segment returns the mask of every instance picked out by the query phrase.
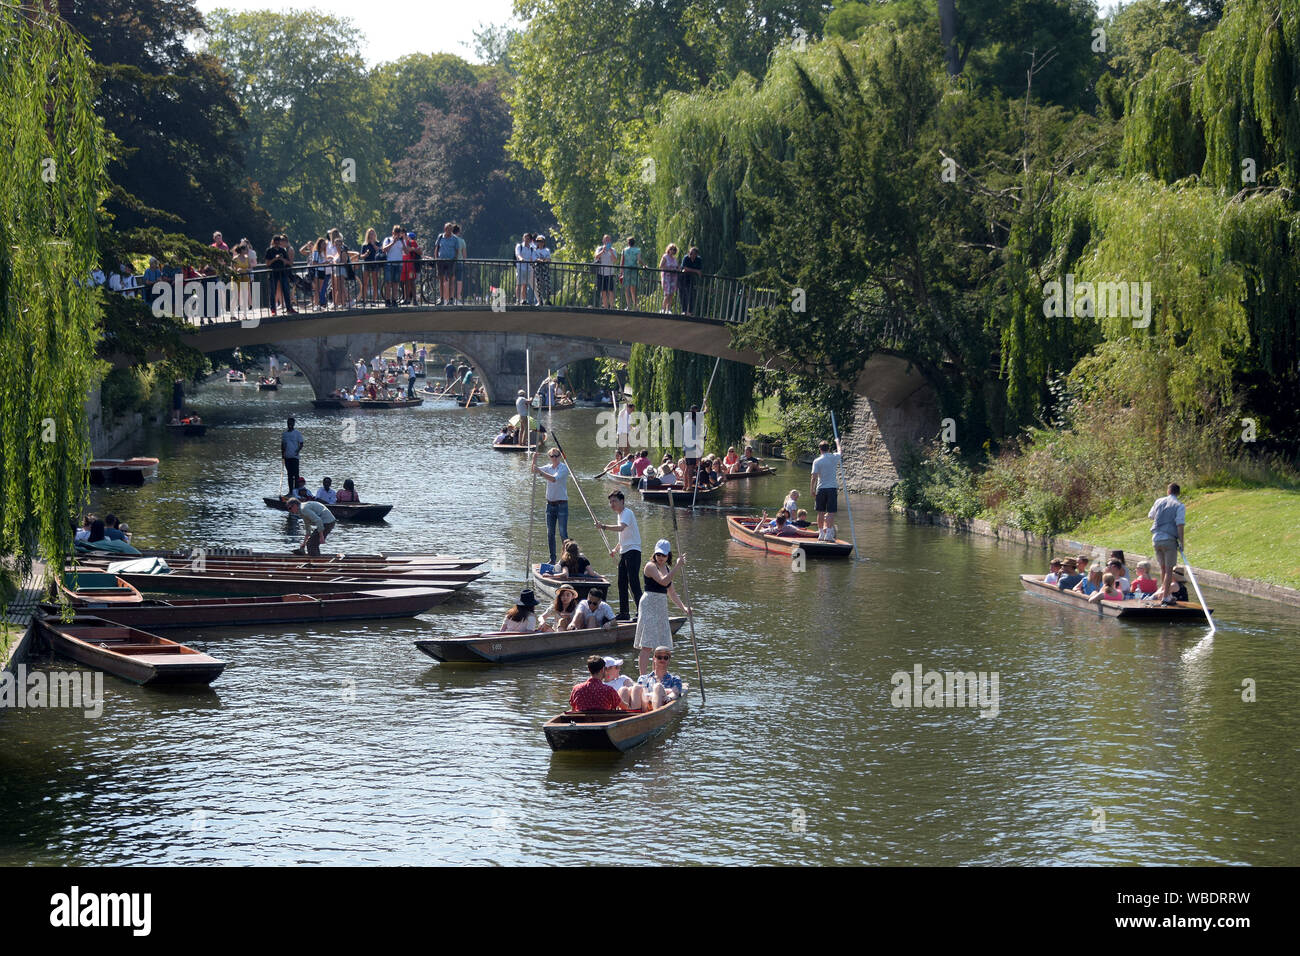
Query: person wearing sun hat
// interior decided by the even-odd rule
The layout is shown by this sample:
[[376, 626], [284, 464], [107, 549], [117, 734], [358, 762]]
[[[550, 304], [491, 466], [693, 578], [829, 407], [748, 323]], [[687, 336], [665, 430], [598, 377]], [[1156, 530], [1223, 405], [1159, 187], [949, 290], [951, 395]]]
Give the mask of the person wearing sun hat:
[[533, 589], [525, 589], [521, 593], [517, 602], [506, 614], [500, 631], [511, 633], [531, 633], [538, 629], [537, 620], [534, 610], [538, 605]]
[[688, 615], [692, 612], [677, 595], [672, 586], [677, 569], [685, 563], [685, 553], [673, 564], [671, 545], [667, 539], [659, 539], [650, 560], [643, 569], [644, 592], [638, 606], [638, 615], [633, 646], [639, 649], [639, 673], [647, 674], [652, 654], [657, 646], [672, 647], [672, 633], [668, 609], [669, 596]]
[[1086, 577], [1077, 570], [1079, 566], [1076, 559], [1068, 557], [1062, 560], [1062, 569], [1056, 583], [1060, 590], [1070, 590]]

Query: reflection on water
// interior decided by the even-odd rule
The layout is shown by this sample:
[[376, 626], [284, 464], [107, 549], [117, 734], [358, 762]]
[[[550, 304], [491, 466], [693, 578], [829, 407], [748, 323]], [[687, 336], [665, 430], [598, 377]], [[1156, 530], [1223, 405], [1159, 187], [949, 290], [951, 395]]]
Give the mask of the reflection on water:
[[[1021, 591], [1016, 574], [1040, 569], [1038, 553], [894, 520], [878, 499], [854, 499], [860, 562], [810, 562], [806, 571], [728, 540], [723, 513], [752, 507], [775, 510], [790, 487], [807, 488], [807, 471], [782, 461], [778, 475], [730, 487], [717, 506], [679, 515], [676, 534], [667, 509], [630, 499], [647, 545], [664, 536], [690, 555], [687, 576], [708, 697], [663, 737], [627, 755], [551, 754], [540, 725], [565, 707], [570, 686], [585, 675], [581, 655], [492, 667], [440, 667], [413, 648], [415, 638], [492, 628], [524, 584], [525, 548], [546, 548], [540, 501], [530, 530], [527, 461], [486, 447], [509, 409], [432, 406], [389, 412], [318, 412], [299, 378], [275, 393], [215, 383], [192, 401], [212, 428], [202, 440], [149, 435], [135, 451], [162, 457], [159, 479], [142, 488], [97, 489], [94, 508], [119, 513], [147, 544], [231, 544], [285, 551], [299, 542], [299, 522], [264, 507], [260, 497], [278, 490], [278, 435], [287, 413], [298, 416], [307, 480], [354, 478], [366, 499], [395, 504], [385, 524], [342, 526], [330, 543], [346, 551], [415, 550], [470, 553], [489, 560], [493, 574], [417, 620], [196, 631], [175, 636], [231, 663], [208, 694], [161, 694], [106, 677], [104, 715], [95, 721], [67, 711], [13, 711], [2, 715], [0, 863], [256, 863], [599, 862], [607, 855], [590, 844], [591, 821], [614, 821], [621, 843], [655, 842], [664, 861], [730, 863], [1296, 863], [1297, 730], [1297, 610], [1212, 591], [1221, 631], [1209, 642], [1202, 627], [1139, 626], [1088, 616]], [[891, 707], [892, 673], [922, 669], [998, 672], [1001, 711]], [[586, 479], [605, 464], [595, 444], [595, 409], [554, 415], [575, 474]], [[570, 488], [570, 530], [602, 571], [613, 571], [576, 491]], [[673, 669], [698, 685], [688, 631], [681, 632]], [[591, 505], [603, 507], [608, 488], [583, 481]], [[1258, 680], [1258, 701], [1242, 701], [1243, 678]]]

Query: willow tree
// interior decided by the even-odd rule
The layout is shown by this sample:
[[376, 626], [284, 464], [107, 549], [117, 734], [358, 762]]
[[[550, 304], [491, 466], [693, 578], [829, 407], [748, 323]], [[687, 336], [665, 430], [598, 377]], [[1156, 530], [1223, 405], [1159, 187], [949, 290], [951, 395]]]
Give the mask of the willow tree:
[[[636, 344], [632, 348], [629, 366], [629, 381], [640, 411], [648, 413], [684, 412], [703, 401], [717, 360], [711, 357], [672, 349]], [[754, 418], [756, 406], [754, 388], [755, 370], [751, 366], [725, 361], [719, 364], [706, 407], [705, 424], [705, 451], [720, 451], [740, 440], [748, 424]], [[677, 437], [653, 431], [651, 437]], [[674, 449], [680, 451], [676, 446], [662, 445], [665, 450]]]
[[5, 120], [0, 126], [0, 244], [4, 251], [0, 258], [0, 546], [8, 573], [26, 574], [38, 553], [46, 559], [51, 573], [59, 568], [70, 547], [76, 511], [84, 497], [87, 454], [86, 394], [97, 368], [94, 349], [99, 336], [97, 294], [86, 282], [96, 259], [96, 216], [104, 174], [103, 131], [93, 109], [95, 92], [84, 42], [53, 14], [0, 6], [0, 102], [5, 103]]

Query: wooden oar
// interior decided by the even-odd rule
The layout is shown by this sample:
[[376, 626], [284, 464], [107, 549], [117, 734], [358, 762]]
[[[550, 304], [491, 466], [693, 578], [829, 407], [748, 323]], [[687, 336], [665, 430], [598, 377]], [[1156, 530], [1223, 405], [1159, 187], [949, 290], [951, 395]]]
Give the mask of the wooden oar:
[[[699, 681], [702, 704], [707, 702], [698, 649], [698, 645], [693, 622], [693, 613], [687, 612], [687, 619], [691, 637], [693, 651], [697, 666], [697, 676]], [[674, 537], [679, 538], [675, 507], [671, 486], [668, 490], [668, 498], [674, 531]], [[685, 563], [680, 566], [681, 576], [682, 603], [690, 607], [685, 578]]]
[[1184, 567], [1192, 584], [1210, 628], [1211, 637], [1217, 630], [1217, 626], [1213, 620], [1198, 583], [1193, 572], [1190, 562], [1187, 557], [1184, 550], [1180, 549], [1180, 553], [1183, 559]]

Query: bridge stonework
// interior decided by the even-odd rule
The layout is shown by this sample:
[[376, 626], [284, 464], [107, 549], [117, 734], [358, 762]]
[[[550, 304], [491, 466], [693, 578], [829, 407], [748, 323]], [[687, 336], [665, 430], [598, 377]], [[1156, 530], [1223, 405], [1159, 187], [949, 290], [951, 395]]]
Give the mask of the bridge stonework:
[[[588, 338], [529, 333], [491, 332], [444, 332], [402, 335], [390, 332], [368, 332], [288, 340], [271, 344], [301, 370], [318, 397], [327, 396], [339, 387], [350, 387], [355, 381], [355, 362], [359, 357], [369, 363], [370, 358], [402, 342], [432, 342], [461, 353], [478, 375], [492, 403], [512, 406], [518, 390], [536, 387], [549, 370], [559, 370], [571, 363], [593, 357], [609, 357], [626, 361], [630, 356], [630, 345]], [[441, 378], [441, 370], [429, 370], [434, 380]], [[525, 356], [531, 359], [525, 369]]]

